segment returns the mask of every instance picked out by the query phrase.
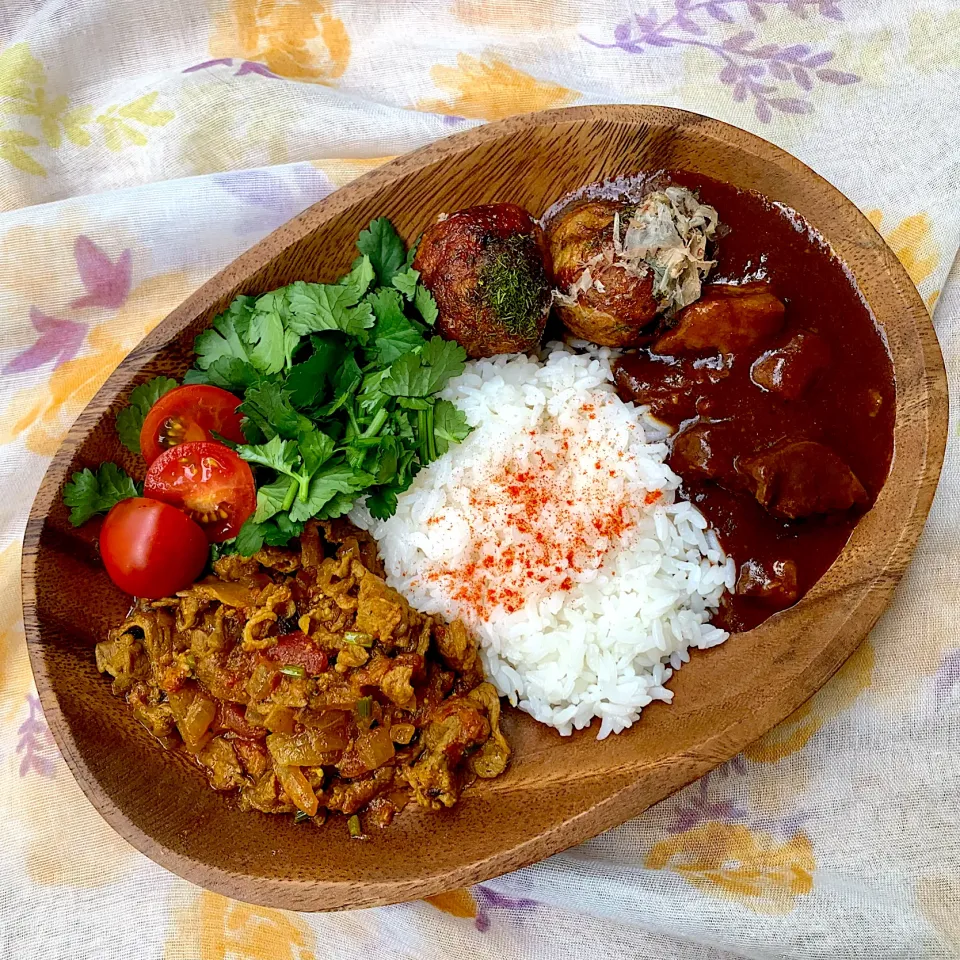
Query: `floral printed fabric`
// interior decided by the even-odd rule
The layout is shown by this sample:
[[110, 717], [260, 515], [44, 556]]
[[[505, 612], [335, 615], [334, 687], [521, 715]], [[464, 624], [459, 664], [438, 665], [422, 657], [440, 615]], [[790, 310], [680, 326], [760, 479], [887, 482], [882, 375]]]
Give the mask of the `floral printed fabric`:
[[35, 695], [24, 646], [18, 588], [20, 539], [33, 492], [65, 432], [108, 374], [147, 331], [211, 274], [291, 215], [384, 160], [474, 124], [529, 110], [585, 103], [642, 102], [682, 106], [752, 129], [798, 155], [858, 203], [894, 248], [935, 315], [954, 395], [960, 395], [960, 270], [948, 279], [960, 232], [960, 8], [949, 0], [644, 0], [438, 0], [428, 3], [304, 0], [0, 1], [0, 849], [0, 958], [307, 960], [314, 958], [673, 957], [919, 958], [960, 956], [960, 546], [960, 451], [954, 419], [943, 482], [915, 561], [888, 614], [830, 685], [740, 756], [641, 817], [574, 850], [499, 880], [403, 906], [334, 915], [298, 915], [252, 907], [202, 891], [156, 867], [114, 835], [82, 797], [54, 746]]

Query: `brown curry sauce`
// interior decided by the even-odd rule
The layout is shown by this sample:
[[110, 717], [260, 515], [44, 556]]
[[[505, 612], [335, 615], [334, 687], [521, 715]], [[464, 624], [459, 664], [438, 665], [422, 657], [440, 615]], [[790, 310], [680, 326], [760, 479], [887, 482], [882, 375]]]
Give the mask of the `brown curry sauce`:
[[[700, 199], [718, 210], [723, 228], [712, 253], [716, 262], [707, 286], [764, 280], [786, 307], [782, 330], [759, 344], [728, 356], [661, 357], [644, 348], [627, 354], [617, 365], [617, 387], [622, 398], [651, 403], [651, 413], [677, 429], [706, 424], [715, 426], [710, 442], [733, 463], [789, 440], [812, 440], [827, 446], [848, 465], [867, 491], [867, 503], [842, 511], [785, 521], [770, 514], [749, 491], [699, 477], [672, 456], [671, 464], [683, 480], [681, 494], [696, 504], [713, 526], [739, 572], [751, 561], [769, 569], [777, 562], [791, 561], [796, 566], [796, 595], [790, 600], [728, 595], [715, 622], [733, 632], [750, 629], [809, 590], [839, 555], [861, 515], [875, 500], [887, 476], [893, 452], [895, 389], [891, 359], [883, 336], [848, 271], [825, 242], [795, 212], [755, 195], [698, 175], [676, 173], [668, 179], [698, 192]], [[817, 334], [823, 367], [796, 399], [788, 400], [760, 388], [750, 376], [755, 361], [803, 332]]]

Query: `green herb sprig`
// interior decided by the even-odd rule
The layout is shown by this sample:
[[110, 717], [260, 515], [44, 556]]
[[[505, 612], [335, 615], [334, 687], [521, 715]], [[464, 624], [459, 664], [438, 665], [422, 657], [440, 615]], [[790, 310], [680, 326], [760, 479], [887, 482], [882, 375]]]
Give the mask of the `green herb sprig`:
[[470, 429], [461, 410], [438, 395], [451, 379], [463, 372], [466, 354], [458, 344], [430, 334], [438, 307], [411, 264], [413, 259], [388, 219], [379, 218], [360, 234], [357, 243], [359, 254], [348, 273], [333, 285], [299, 281], [258, 297], [239, 296], [195, 342], [197, 361], [184, 382], [214, 384], [242, 395], [243, 429], [248, 441], [236, 451], [257, 469], [257, 509], [235, 538], [234, 549], [249, 556], [265, 545], [285, 545], [312, 518], [329, 519], [344, 515], [362, 495], [372, 515], [382, 519], [395, 513], [398, 495], [408, 488], [419, 469], [465, 438]]
[[120, 467], [111, 462], [105, 462], [94, 472], [88, 468], [74, 473], [70, 482], [65, 485], [63, 496], [65, 504], [71, 508], [70, 520], [73, 526], [80, 526], [99, 513], [106, 513], [117, 503], [126, 499], [140, 496], [140, 488]]

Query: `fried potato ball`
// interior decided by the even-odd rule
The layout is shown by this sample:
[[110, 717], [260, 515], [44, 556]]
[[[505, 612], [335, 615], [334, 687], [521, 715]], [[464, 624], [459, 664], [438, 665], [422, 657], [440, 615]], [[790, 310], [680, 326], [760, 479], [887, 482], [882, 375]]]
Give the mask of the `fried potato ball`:
[[616, 347], [635, 346], [644, 340], [642, 331], [657, 315], [659, 306], [653, 295], [653, 275], [650, 270], [615, 261], [614, 220], [618, 212], [623, 216], [628, 206], [617, 201], [599, 200], [575, 206], [559, 216], [549, 227], [548, 239], [555, 281], [561, 292], [556, 308], [562, 322], [574, 335], [601, 345]]
[[549, 257], [544, 233], [528, 212], [516, 204], [504, 203], [466, 208], [427, 228], [421, 239], [413, 265], [420, 273], [422, 282], [432, 293], [440, 310], [436, 328], [441, 334], [460, 343], [471, 357], [488, 357], [503, 353], [524, 352], [537, 346], [543, 333], [551, 303]]

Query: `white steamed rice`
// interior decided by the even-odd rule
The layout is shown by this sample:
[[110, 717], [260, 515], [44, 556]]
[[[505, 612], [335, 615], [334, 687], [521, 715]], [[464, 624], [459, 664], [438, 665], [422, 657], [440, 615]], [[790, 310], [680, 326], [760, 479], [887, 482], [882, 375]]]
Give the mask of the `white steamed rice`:
[[613, 390], [609, 350], [577, 353], [551, 343], [540, 362], [521, 355], [474, 361], [445, 390], [475, 428], [466, 440], [421, 472], [388, 521], [374, 521], [361, 505], [350, 516], [378, 539], [389, 583], [421, 611], [464, 620], [479, 636], [486, 673], [502, 695], [537, 719], [567, 735], [600, 717], [599, 739], [632, 725], [648, 702], [673, 698], [665, 682], [689, 657], [688, 648], [708, 648], [724, 641], [728, 634], [708, 623], [725, 588], [733, 588], [734, 568], [696, 507], [675, 497], [679, 479], [665, 463], [668, 448], [642, 410], [621, 401]]

